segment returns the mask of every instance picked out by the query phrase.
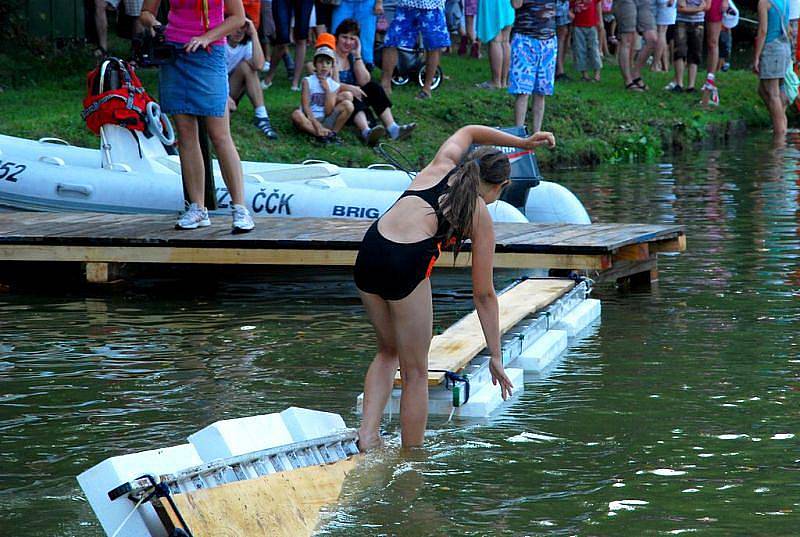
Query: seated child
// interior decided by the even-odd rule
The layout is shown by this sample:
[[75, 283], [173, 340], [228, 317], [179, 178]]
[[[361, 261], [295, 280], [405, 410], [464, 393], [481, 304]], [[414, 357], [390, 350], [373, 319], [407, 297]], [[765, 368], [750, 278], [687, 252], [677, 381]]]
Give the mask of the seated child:
[[341, 99], [337, 103], [337, 96], [341, 85], [332, 78], [333, 68], [336, 57], [333, 48], [323, 45], [316, 49], [313, 61], [315, 73], [303, 78], [301, 88], [301, 108], [295, 110], [291, 117], [296, 128], [313, 136], [322, 143], [341, 143], [338, 133], [352, 115], [354, 108], [350, 92], [342, 92]]
[[254, 124], [269, 139], [277, 139], [277, 134], [272, 126], [264, 104], [264, 98], [258, 74], [263, 67], [265, 59], [261, 46], [258, 39], [257, 31], [253, 22], [247, 19], [244, 25], [228, 36], [226, 46], [226, 56], [229, 84], [229, 93], [228, 106], [231, 113], [237, 110], [239, 101], [246, 92], [254, 108], [255, 113]]

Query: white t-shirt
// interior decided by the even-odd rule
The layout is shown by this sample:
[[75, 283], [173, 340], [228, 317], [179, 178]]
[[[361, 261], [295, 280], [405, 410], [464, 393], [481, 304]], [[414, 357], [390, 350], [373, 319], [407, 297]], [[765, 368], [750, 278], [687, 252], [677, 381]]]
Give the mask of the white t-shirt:
[[235, 47], [231, 47], [227, 42], [225, 43], [226, 51], [227, 70], [229, 74], [243, 61], [247, 61], [253, 58], [253, 45], [252, 41], [248, 41], [245, 45], [239, 45]]
[[[315, 118], [320, 119], [325, 118], [325, 103], [326, 93], [322, 86], [316, 74], [305, 77], [305, 79], [308, 83], [310, 96], [310, 108]], [[336, 92], [341, 85], [329, 76], [327, 80], [329, 91]]]
[[800, 18], [800, 0], [789, 0], [789, 20], [795, 20]]

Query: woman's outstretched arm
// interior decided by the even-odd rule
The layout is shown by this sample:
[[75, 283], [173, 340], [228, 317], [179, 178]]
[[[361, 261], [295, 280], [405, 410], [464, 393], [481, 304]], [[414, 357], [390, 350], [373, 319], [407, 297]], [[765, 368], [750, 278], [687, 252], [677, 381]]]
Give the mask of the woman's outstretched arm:
[[506, 146], [529, 149], [544, 145], [551, 147], [555, 147], [555, 138], [551, 132], [538, 132], [528, 137], [524, 138], [509, 134], [494, 128], [480, 125], [469, 125], [461, 128], [443, 143], [429, 166], [451, 168], [459, 164], [472, 144]]

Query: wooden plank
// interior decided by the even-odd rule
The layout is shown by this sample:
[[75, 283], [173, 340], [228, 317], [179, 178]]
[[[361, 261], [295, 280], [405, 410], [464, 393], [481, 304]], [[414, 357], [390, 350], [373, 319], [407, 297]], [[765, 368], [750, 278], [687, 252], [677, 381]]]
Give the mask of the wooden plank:
[[[441, 334], [434, 336], [431, 342], [428, 363], [428, 381], [430, 386], [441, 384], [445, 377], [444, 371], [459, 372], [479, 353], [487, 346], [477, 313], [474, 309], [472, 312], [447, 329]], [[500, 319], [500, 330], [502, 335], [525, 317], [549, 305], [575, 286], [575, 281], [563, 279], [529, 279], [498, 296]], [[401, 385], [399, 371], [395, 378], [395, 385]]]
[[646, 272], [651, 273], [654, 269], [657, 280], [657, 258], [654, 256], [646, 260], [632, 261], [621, 261], [617, 262], [608, 270], [600, 273], [596, 279], [598, 283], [602, 282], [613, 281], [615, 280], [619, 282], [637, 274]]
[[649, 259], [650, 255], [649, 247], [648, 243], [640, 243], [626, 246], [619, 249], [613, 256], [613, 262], [615, 263], [619, 261], [637, 261]]
[[[357, 250], [271, 248], [267, 249], [146, 246], [81, 246], [26, 244], [0, 244], [0, 259], [8, 261], [56, 261], [140, 263], [278, 265], [337, 266], [354, 266]], [[603, 270], [609, 266], [605, 256], [592, 255], [503, 253], [495, 253], [493, 265], [497, 268], [569, 268], [591, 270]], [[452, 252], [443, 252], [436, 266], [467, 267], [471, 265], [471, 257], [462, 251], [454, 265]]]
[[685, 251], [687, 246], [686, 235], [682, 234], [675, 238], [657, 241], [650, 243], [650, 250], [652, 253], [671, 252], [680, 252]]
[[174, 495], [174, 500], [194, 537], [294, 537], [311, 536], [319, 521], [321, 509], [336, 502], [340, 495], [346, 476], [363, 457], [358, 455], [332, 464], [299, 468], [262, 477]]

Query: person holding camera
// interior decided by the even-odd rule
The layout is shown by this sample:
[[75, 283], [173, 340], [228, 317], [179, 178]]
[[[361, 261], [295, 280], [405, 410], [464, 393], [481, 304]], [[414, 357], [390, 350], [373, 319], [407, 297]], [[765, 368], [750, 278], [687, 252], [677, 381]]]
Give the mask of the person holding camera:
[[[232, 201], [232, 233], [249, 232], [255, 227], [252, 218], [244, 203], [244, 191], [241, 162], [231, 136], [228, 106], [228, 83], [225, 44], [225, 37], [245, 23], [243, 0], [170, 0], [165, 39], [177, 49], [174, 61], [161, 66], [159, 80], [160, 103], [163, 111], [172, 116], [177, 129], [181, 171], [184, 187], [191, 205], [176, 223], [176, 229], [194, 229], [210, 225], [204, 197], [205, 170], [199, 135], [199, 119], [203, 119], [218, 157], [223, 177]], [[139, 20], [145, 28], [151, 30], [160, 24], [155, 15], [158, 11], [160, 0], [145, 0]]]

